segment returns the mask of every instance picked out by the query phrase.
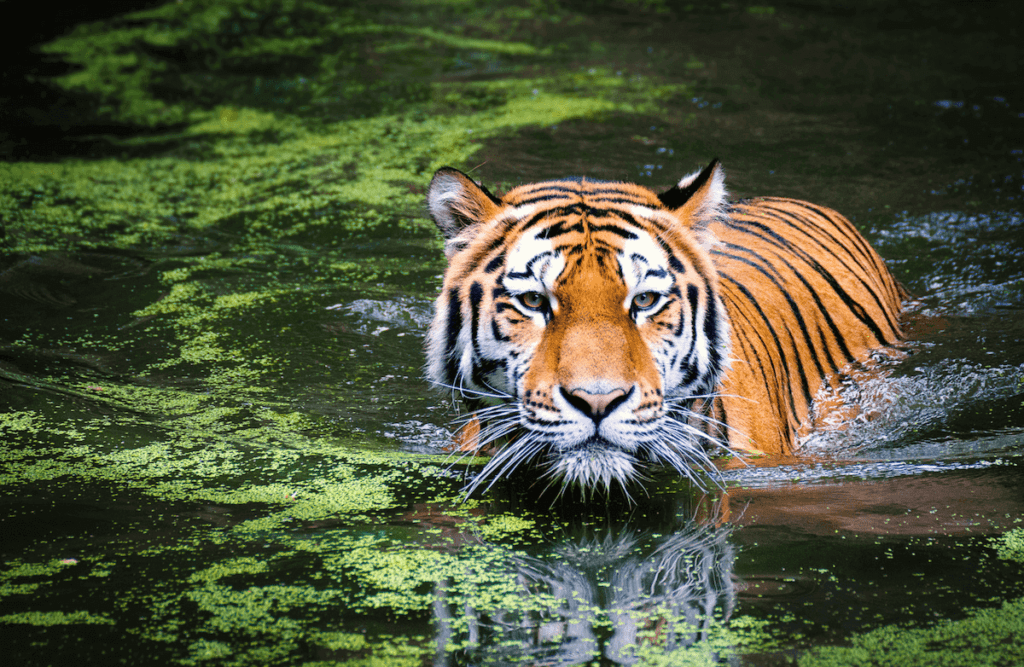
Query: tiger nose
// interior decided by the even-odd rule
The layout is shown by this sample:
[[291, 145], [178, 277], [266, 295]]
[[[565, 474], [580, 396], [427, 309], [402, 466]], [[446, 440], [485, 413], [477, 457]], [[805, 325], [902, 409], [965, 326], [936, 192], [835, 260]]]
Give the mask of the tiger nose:
[[632, 387], [628, 392], [620, 388], [607, 393], [591, 393], [580, 387], [568, 392], [564, 387], [560, 387], [561, 393], [569, 403], [589, 417], [596, 423], [598, 423], [625, 401], [632, 392]]

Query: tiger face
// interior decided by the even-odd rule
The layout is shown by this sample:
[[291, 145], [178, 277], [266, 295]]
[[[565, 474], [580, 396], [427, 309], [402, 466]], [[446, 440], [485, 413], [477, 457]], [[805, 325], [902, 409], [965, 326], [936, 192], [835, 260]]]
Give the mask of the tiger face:
[[725, 196], [722, 172], [717, 162], [660, 196], [640, 186], [582, 179], [545, 182], [519, 187], [499, 199], [455, 169], [442, 169], [433, 177], [428, 198], [431, 214], [446, 239], [447, 271], [427, 338], [428, 379], [460, 394], [474, 409], [481, 428], [472, 449], [500, 447], [475, 483], [502, 478], [521, 465], [537, 466], [553, 479], [587, 488], [630, 483], [652, 464], [664, 464], [692, 477], [691, 462], [709, 466], [707, 451], [723, 444], [706, 409], [728, 364], [730, 332], [708, 248], [714, 243], [707, 224], [720, 215]]

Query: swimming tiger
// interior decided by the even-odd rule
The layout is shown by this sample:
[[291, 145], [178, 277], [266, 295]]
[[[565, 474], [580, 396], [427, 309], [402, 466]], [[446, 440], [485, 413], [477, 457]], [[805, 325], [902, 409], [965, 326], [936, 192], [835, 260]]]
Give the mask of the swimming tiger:
[[798, 200], [770, 197], [727, 202], [722, 166], [717, 160], [660, 194], [637, 184], [573, 178], [521, 185], [499, 198], [458, 170], [443, 167], [434, 174], [427, 197], [430, 214], [446, 240], [447, 268], [426, 341], [428, 380], [457, 392], [475, 412], [462, 430], [463, 450], [494, 453], [472, 486], [501, 479], [525, 464], [568, 487], [628, 486], [653, 465], [668, 466], [700, 483], [696, 469], [711, 469], [710, 453], [786, 455], [793, 453], [812, 426], [814, 394], [846, 365], [899, 340], [903, 289], [853, 224], [834, 210]]

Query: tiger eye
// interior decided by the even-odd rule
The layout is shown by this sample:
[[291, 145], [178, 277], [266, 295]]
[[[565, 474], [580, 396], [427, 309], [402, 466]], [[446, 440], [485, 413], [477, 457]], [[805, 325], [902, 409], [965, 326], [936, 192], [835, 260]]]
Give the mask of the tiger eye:
[[653, 306], [657, 299], [656, 293], [648, 291], [638, 294], [634, 297], [632, 302], [634, 307], [642, 310], [647, 309]]
[[524, 293], [519, 296], [519, 299], [526, 308], [533, 310], [539, 310], [545, 305], [546, 300], [543, 294], [534, 291]]

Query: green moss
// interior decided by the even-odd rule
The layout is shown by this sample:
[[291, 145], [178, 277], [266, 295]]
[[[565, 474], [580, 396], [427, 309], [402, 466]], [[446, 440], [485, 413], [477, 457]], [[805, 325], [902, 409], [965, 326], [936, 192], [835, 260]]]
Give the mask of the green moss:
[[[168, 159], [66, 163], [59, 165], [21, 163], [0, 165], [0, 211], [8, 221], [8, 234], [17, 252], [111, 245], [125, 248], [156, 245], [179, 233], [220, 225], [243, 216], [251, 233], [288, 236], [293, 226], [326, 222], [322, 217], [344, 203], [410, 210], [419, 206], [421, 195], [410, 193], [407, 183], [420, 183], [433, 169], [446, 164], [463, 164], [477, 148], [479, 141], [498, 132], [533, 124], [549, 124], [618, 108], [609, 101], [546, 93], [526, 100], [513, 100], [501, 108], [478, 113], [478, 117], [433, 118], [422, 122], [396, 116], [346, 122], [317, 132], [300, 131], [295, 138], [277, 144], [269, 154], [265, 146], [240, 138], [218, 146], [219, 159], [200, 162]], [[342, 216], [332, 221], [358, 230], [364, 223], [359, 216]], [[358, 165], [355, 178], [345, 171], [350, 163]], [[282, 117], [276, 124], [288, 128], [293, 121]], [[184, 292], [172, 293], [172, 300], [184, 296]]]
[[267, 572], [269, 562], [251, 557], [242, 557], [232, 560], [219, 562], [210, 567], [191, 575], [188, 581], [211, 583], [223, 578], [241, 574], [253, 574]]
[[[53, 576], [71, 566], [79, 563], [76, 559], [61, 559], [50, 561], [46, 563], [24, 563], [17, 561], [5, 563], [5, 568], [0, 573], [0, 599], [12, 596], [33, 594], [41, 587], [49, 584]], [[33, 581], [17, 581], [17, 580], [31, 579]]]
[[289, 617], [289, 611], [300, 609], [307, 609], [311, 606], [320, 607], [335, 603], [340, 595], [339, 591], [319, 590], [312, 587], [270, 585], [238, 590], [230, 587], [208, 584], [202, 588], [187, 592], [187, 598], [195, 603], [198, 608], [211, 616], [210, 629], [223, 633], [240, 632], [251, 635], [268, 634], [292, 636], [303, 627], [303, 621]]

